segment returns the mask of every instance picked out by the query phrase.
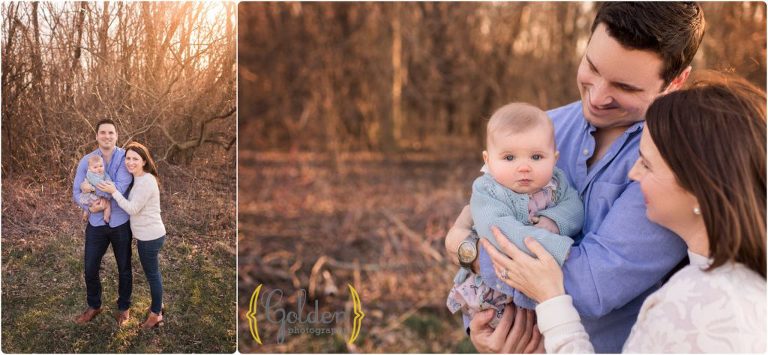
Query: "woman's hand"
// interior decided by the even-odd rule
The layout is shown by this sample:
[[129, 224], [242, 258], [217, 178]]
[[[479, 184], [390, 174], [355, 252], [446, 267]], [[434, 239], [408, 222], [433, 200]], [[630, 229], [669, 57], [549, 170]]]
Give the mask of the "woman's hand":
[[526, 246], [535, 254], [536, 258], [531, 257], [519, 249], [506, 238], [496, 226], [492, 230], [496, 241], [500, 247], [501, 253], [488, 240], [481, 240], [493, 263], [497, 276], [509, 286], [522, 292], [535, 301], [540, 303], [556, 296], [565, 294], [564, 289], [563, 276], [561, 268], [551, 255], [536, 241], [530, 237], [525, 238]]
[[102, 181], [96, 185], [97, 188], [102, 191], [106, 193], [111, 194], [115, 192], [116, 190], [115, 185], [111, 182], [106, 181]]
[[542, 337], [535, 323], [535, 313], [531, 310], [519, 309], [513, 305], [507, 305], [498, 325], [495, 330], [488, 325], [494, 314], [495, 310], [487, 310], [477, 313], [470, 322], [470, 338], [479, 353], [530, 353], [541, 350]]

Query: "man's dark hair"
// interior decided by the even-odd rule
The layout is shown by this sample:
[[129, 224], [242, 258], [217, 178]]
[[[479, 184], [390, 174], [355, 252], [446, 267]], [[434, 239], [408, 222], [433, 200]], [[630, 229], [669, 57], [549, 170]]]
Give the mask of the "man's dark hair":
[[598, 5], [597, 13], [591, 29], [592, 33], [600, 23], [605, 24], [608, 34], [626, 48], [638, 50], [649, 50], [660, 55], [663, 62], [661, 76], [665, 87], [690, 64], [697, 51], [703, 37], [705, 29], [705, 21], [702, 8], [696, 2], [606, 2]]
[[102, 119], [96, 123], [96, 128], [97, 133], [99, 129], [102, 124], [110, 124], [116, 127], [116, 125], [113, 120], [106, 118], [104, 119]]

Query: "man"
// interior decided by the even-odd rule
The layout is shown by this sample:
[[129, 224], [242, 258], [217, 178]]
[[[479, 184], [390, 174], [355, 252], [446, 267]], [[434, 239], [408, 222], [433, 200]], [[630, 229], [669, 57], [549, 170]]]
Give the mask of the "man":
[[96, 124], [96, 140], [99, 148], [80, 159], [73, 185], [73, 197], [76, 204], [90, 212], [85, 232], [85, 246], [84, 250], [85, 276], [88, 308], [74, 320], [79, 324], [86, 324], [101, 312], [101, 285], [99, 272], [102, 259], [110, 243], [118, 266], [119, 282], [116, 319], [120, 327], [130, 318], [129, 310], [132, 292], [131, 249], [132, 236], [130, 228], [128, 214], [106, 193], [97, 190], [93, 191], [101, 197], [107, 198], [111, 206], [112, 213], [109, 222], [105, 223], [101, 209], [97, 206], [88, 207], [78, 203], [77, 197], [81, 192], [81, 185], [86, 176], [88, 157], [95, 154], [101, 156], [104, 162], [106, 173], [110, 175], [121, 194], [125, 195], [132, 181], [132, 177], [125, 167], [125, 150], [116, 146], [118, 138], [114, 122], [109, 119], [103, 119]]
[[[571, 183], [580, 192], [585, 208], [584, 226], [563, 266], [566, 293], [570, 294], [597, 352], [620, 352], [646, 296], [656, 290], [670, 271], [683, 260], [686, 250], [684, 243], [667, 230], [647, 220], [644, 200], [638, 184], [630, 181], [626, 176], [637, 158], [645, 111], [656, 97], [681, 87], [691, 72], [690, 65], [704, 34], [704, 21], [702, 9], [696, 3], [664, 2], [610, 3], [600, 5], [593, 24], [591, 37], [577, 73], [581, 101], [548, 112], [554, 123], [560, 156], [557, 166], [566, 172]], [[523, 350], [532, 338], [536, 340], [536, 332], [519, 330], [499, 335], [510, 328], [493, 331], [476, 315], [470, 326], [472, 340], [480, 350]], [[460, 245], [470, 245], [477, 240], [470, 235], [471, 217], [466, 207], [446, 238], [446, 249], [454, 256]], [[464, 254], [462, 264], [477, 269], [487, 282], [505, 292], [515, 292], [496, 277], [490, 259], [483, 249], [473, 261]], [[529, 311], [527, 322], [532, 325], [532, 315]], [[554, 223], [542, 217], [542, 223]]]

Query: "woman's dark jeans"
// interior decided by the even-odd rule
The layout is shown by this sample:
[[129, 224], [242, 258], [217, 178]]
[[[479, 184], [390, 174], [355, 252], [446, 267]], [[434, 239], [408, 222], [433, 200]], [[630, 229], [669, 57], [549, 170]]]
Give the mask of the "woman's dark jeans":
[[159, 314], [162, 309], [162, 298], [163, 292], [162, 279], [159, 266], [158, 254], [164, 243], [165, 236], [160, 238], [148, 241], [137, 240], [138, 253], [142, 267], [146, 276], [150, 289], [152, 301], [150, 310], [154, 313]]

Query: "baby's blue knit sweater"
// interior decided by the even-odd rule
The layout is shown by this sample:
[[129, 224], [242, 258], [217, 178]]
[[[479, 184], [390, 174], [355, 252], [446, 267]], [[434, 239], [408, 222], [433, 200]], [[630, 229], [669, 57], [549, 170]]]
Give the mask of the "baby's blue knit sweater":
[[[583, 205], [577, 191], [571, 186], [562, 170], [555, 168], [553, 176], [557, 183], [557, 188], [555, 192], [555, 206], [539, 211], [536, 215], [548, 217], [553, 220], [559, 228], [561, 235], [552, 233], [544, 229], [533, 226], [528, 217], [528, 206], [529, 198], [528, 194], [519, 194], [497, 183], [490, 174], [486, 173], [475, 180], [473, 184], [470, 206], [473, 219], [475, 224], [474, 228], [480, 237], [486, 239], [498, 248], [491, 231], [491, 226], [497, 226], [506, 237], [521, 250], [532, 256], [531, 252], [525, 245], [523, 241], [525, 237], [530, 236], [536, 240], [562, 265], [573, 243], [573, 239], [567, 236], [573, 236], [579, 233], [583, 225], [584, 213]], [[535, 307], [535, 302], [520, 294], [521, 298], [515, 297], [514, 302], [519, 306], [531, 309]], [[466, 269], [461, 268], [454, 279], [455, 284], [461, 282], [470, 274]]]

